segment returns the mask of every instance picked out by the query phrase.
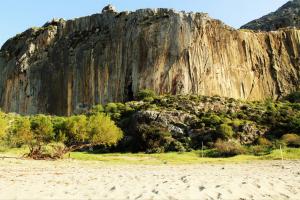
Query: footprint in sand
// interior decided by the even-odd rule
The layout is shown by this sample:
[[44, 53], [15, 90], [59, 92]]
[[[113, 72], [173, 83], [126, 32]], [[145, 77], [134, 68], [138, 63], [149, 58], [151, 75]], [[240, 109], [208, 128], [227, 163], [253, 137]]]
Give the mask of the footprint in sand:
[[183, 176], [183, 178], [182, 176], [180, 180], [184, 183], [187, 183], [188, 181], [186, 176]]
[[116, 187], [114, 186], [109, 190], [112, 191], [116, 190]]
[[291, 198], [287, 195], [282, 193], [279, 194], [286, 199], [290, 199]]
[[200, 186], [199, 188], [200, 192], [204, 190], [206, 188], [204, 186]]
[[152, 193], [157, 194], [160, 192], [154, 189], [153, 191], [152, 189]]
[[136, 200], [140, 199], [143, 195], [141, 194], [134, 199]]

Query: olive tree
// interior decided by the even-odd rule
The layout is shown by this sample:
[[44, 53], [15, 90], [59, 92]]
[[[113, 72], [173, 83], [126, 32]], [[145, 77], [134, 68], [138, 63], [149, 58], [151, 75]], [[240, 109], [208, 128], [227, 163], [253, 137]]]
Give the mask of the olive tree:
[[102, 113], [97, 113], [99, 114], [93, 115], [88, 118], [85, 116], [75, 116], [68, 119], [66, 126], [68, 141], [67, 145], [66, 152], [68, 152], [88, 147], [99, 145], [105, 145], [109, 146], [114, 145], [123, 137], [123, 133], [115, 124], [110, 118], [110, 117]]
[[54, 138], [53, 125], [49, 116], [42, 115], [38, 115], [33, 117], [30, 119], [30, 127], [31, 133], [33, 138], [31, 142], [29, 140], [28, 142], [30, 150], [29, 156], [33, 158], [42, 158], [46, 155], [43, 154], [43, 150], [42, 148], [46, 145], [54, 141]]

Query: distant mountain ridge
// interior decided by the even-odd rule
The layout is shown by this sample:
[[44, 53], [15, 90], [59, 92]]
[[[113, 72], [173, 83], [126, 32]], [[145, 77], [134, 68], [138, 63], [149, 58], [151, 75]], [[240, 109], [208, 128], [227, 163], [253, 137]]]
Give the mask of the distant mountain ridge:
[[300, 0], [294, 0], [288, 2], [278, 9], [278, 10], [260, 18], [252, 21], [248, 23], [241, 27], [243, 29], [248, 29], [266, 31], [270, 31], [277, 30], [281, 28], [291, 27], [295, 27], [299, 28], [300, 26]]

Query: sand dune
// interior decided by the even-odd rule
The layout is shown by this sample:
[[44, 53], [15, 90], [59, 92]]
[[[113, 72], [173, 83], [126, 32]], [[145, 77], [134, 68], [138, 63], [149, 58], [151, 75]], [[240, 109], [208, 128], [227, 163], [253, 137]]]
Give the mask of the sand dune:
[[136, 165], [108, 165], [98, 162], [66, 161], [39, 161], [23, 160], [5, 159], [0, 161], [0, 199], [114, 199], [223, 199], [300, 199], [300, 161], [284, 161], [285, 168], [283, 170], [280, 162], [274, 161], [269, 161], [240, 164], [222, 164], [182, 165], [177, 166], [167, 165], [156, 166]]

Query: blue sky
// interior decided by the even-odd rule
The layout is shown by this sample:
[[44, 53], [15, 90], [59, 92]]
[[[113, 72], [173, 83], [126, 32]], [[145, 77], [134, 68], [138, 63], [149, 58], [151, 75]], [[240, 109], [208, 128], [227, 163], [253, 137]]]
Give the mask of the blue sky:
[[128, 10], [132, 11], [141, 8], [158, 8], [162, 7], [167, 8], [173, 8], [177, 10], [181, 10], [203, 12], [209, 13], [210, 16], [214, 18], [220, 19], [230, 26], [237, 28], [251, 20], [262, 16], [276, 9], [288, 1], [289, 0], [1, 0], [0, 5], [1, 10], [0, 15], [0, 47], [8, 39], [19, 33], [24, 31], [30, 27], [37, 26], [41, 26], [46, 22], [54, 18], [62, 18], [69, 19], [89, 15], [100, 12], [104, 6], [110, 3], [116, 6], [119, 11]]

